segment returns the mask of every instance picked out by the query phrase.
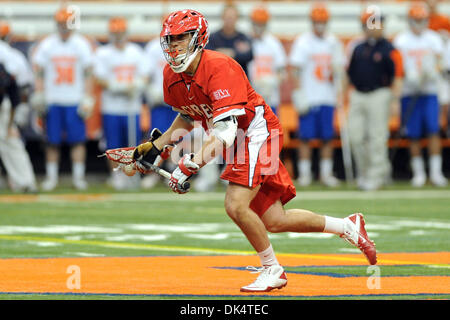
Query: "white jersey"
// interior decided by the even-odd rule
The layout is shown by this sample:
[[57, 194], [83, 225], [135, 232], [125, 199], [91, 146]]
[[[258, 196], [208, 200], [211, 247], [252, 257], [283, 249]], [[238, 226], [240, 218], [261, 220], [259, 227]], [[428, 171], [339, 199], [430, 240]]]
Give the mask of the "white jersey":
[[338, 39], [333, 34], [326, 34], [322, 39], [310, 31], [296, 38], [293, 44], [289, 59], [291, 65], [301, 69], [300, 83], [308, 104], [310, 106], [326, 105], [335, 106], [336, 102], [336, 87], [333, 81], [333, 70], [336, 68], [343, 68], [345, 64], [345, 58], [342, 46]]
[[53, 34], [43, 39], [38, 45], [32, 57], [32, 62], [42, 68], [44, 73], [44, 86], [45, 96], [47, 104], [72, 105], [78, 105], [84, 96], [84, 82], [85, 78], [84, 74], [85, 70], [91, 66], [93, 55], [92, 47], [86, 38], [78, 34], [72, 34], [66, 41], [62, 41], [58, 34]]
[[31, 85], [33, 84], [33, 75], [31, 67], [27, 59], [23, 53], [19, 50], [15, 48], [11, 47], [10, 49], [11, 51], [11, 55], [16, 65], [17, 71], [16, 78], [17, 84], [20, 86]]
[[[145, 76], [146, 70], [143, 51], [139, 45], [132, 43], [127, 43], [123, 49], [118, 49], [114, 44], [107, 44], [97, 49], [94, 61], [94, 76], [101, 80], [108, 82], [112, 80], [118, 83], [132, 83], [138, 79], [142, 79]], [[131, 97], [125, 94], [112, 92], [109, 90], [103, 90], [102, 95], [102, 104], [101, 102], [102, 113], [118, 115], [136, 114], [140, 113], [141, 107], [141, 94], [135, 94]]]
[[16, 60], [18, 60], [17, 59], [12, 52], [12, 48], [5, 42], [1, 40], [0, 41], [0, 63], [4, 65], [6, 71], [12, 75], [16, 78], [19, 76], [20, 72], [20, 68]]
[[450, 71], [450, 39], [448, 39], [447, 42], [445, 51], [444, 60], [443, 58], [444, 64], [444, 69]]
[[[414, 84], [419, 77], [425, 73], [435, 73], [437, 69], [438, 57], [442, 57], [444, 49], [442, 40], [438, 34], [431, 30], [426, 30], [419, 35], [417, 35], [408, 30], [400, 34], [394, 39], [393, 44], [402, 54], [403, 64], [405, 72], [405, 79], [403, 87], [403, 96], [410, 95], [415, 93], [417, 84]], [[438, 92], [437, 78], [427, 78], [420, 86], [421, 92], [427, 94], [437, 94]]]
[[252, 39], [253, 60], [248, 64], [249, 79], [255, 91], [262, 95], [267, 104], [273, 107], [277, 107], [280, 103], [280, 82], [279, 71], [286, 67], [287, 56], [281, 43], [277, 38], [270, 34], [264, 34], [260, 39], [256, 38]]
[[163, 72], [164, 68], [167, 63], [162, 50], [159, 37], [158, 37], [150, 41], [149, 41], [145, 47], [146, 64], [148, 75], [150, 79], [150, 84], [152, 95], [151, 97], [146, 96], [153, 101], [148, 102], [153, 105], [163, 103]]

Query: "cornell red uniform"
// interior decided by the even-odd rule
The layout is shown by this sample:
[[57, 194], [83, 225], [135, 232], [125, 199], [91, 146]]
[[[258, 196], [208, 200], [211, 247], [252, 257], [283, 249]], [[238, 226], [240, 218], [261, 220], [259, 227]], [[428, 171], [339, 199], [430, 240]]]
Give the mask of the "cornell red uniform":
[[[189, 76], [185, 73], [175, 73], [167, 64], [164, 70], [164, 101], [180, 112], [188, 115], [193, 119], [201, 122], [205, 130], [212, 129], [214, 122], [232, 115], [237, 116], [238, 124], [238, 135], [232, 147], [234, 152], [224, 152], [227, 166], [221, 178], [228, 181], [253, 188], [261, 184], [260, 190], [249, 207], [261, 216], [269, 207], [279, 199], [285, 204], [296, 195], [295, 189], [288, 173], [278, 156], [282, 146], [282, 130], [278, 119], [263, 99], [251, 86], [243, 70], [237, 62], [224, 54], [209, 50], [203, 50], [201, 60], [193, 77]], [[243, 130], [246, 135], [239, 135], [239, 129]]]

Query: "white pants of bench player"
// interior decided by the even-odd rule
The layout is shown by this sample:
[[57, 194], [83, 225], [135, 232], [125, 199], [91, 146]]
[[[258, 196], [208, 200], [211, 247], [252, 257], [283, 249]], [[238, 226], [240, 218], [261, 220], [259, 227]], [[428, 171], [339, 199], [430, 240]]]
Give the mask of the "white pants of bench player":
[[350, 93], [350, 108], [348, 116], [348, 127], [351, 147], [356, 165], [358, 182], [364, 182], [373, 186], [381, 186], [391, 174], [391, 167], [388, 156], [389, 123], [390, 109], [392, 94], [390, 88], [381, 88], [368, 93], [365, 93], [354, 90]]
[[19, 131], [15, 125], [10, 135], [7, 128], [10, 116], [10, 103], [8, 99], [5, 99], [0, 107], [0, 158], [6, 170], [12, 190], [17, 191], [22, 191], [27, 188], [27, 189], [36, 190], [36, 181], [32, 165], [24, 144], [20, 136]]

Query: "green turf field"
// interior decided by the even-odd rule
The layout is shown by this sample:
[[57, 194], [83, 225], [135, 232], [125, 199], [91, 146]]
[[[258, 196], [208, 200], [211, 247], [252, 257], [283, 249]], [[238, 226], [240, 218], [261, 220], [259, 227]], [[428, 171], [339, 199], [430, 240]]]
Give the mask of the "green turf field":
[[[163, 184], [151, 191], [116, 192], [102, 185], [95, 185], [85, 192], [75, 192], [71, 189], [63, 187], [55, 192], [38, 194], [34, 199], [19, 201], [4, 190], [0, 194], [0, 259], [14, 258], [91, 257], [109, 257], [179, 255], [212, 255], [249, 253], [253, 250], [244, 236], [228, 217], [223, 207], [223, 187], [213, 193], [202, 194], [193, 192], [186, 195], [174, 195]], [[333, 191], [316, 185], [306, 189], [297, 189], [298, 197], [287, 204], [286, 208], [304, 208], [323, 214], [342, 217], [354, 212], [364, 212], [369, 236], [376, 242], [378, 252], [437, 252], [450, 251], [450, 188], [438, 189], [431, 188], [413, 189], [405, 184], [396, 184], [382, 191], [367, 193], [346, 186]], [[358, 253], [359, 251], [335, 236], [327, 234], [307, 234], [284, 233], [269, 235], [277, 253]], [[0, 291], [0, 299], [159, 299], [174, 298], [165, 296], [87, 295], [5, 294]], [[383, 267], [383, 276], [443, 276], [448, 282], [449, 267], [431, 268], [424, 266], [411, 265], [398, 267]], [[299, 267], [285, 269], [293, 273], [330, 274], [337, 277], [354, 276], [368, 276], [356, 267]], [[382, 295], [378, 299], [446, 298], [450, 295]], [[91, 198], [75, 198], [86, 194]]]

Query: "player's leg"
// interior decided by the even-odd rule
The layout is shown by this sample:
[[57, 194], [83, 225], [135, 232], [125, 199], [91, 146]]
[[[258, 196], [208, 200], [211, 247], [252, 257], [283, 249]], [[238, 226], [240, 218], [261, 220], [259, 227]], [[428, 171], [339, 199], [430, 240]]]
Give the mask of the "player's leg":
[[335, 108], [332, 106], [321, 106], [319, 112], [320, 126], [319, 124], [320, 131], [319, 135], [322, 142], [322, 145], [320, 151], [320, 181], [324, 184], [329, 187], [335, 187], [339, 185], [339, 181], [333, 174], [333, 150], [332, 139], [334, 136], [334, 118]]
[[36, 181], [32, 165], [24, 144], [17, 129], [16, 128], [14, 136], [9, 136], [0, 146], [2, 150], [2, 161], [8, 173], [13, 191], [28, 192], [32, 192], [36, 191]]
[[86, 128], [84, 120], [77, 114], [77, 106], [67, 106], [64, 111], [65, 128], [67, 135], [67, 141], [71, 147], [70, 155], [72, 163], [72, 182], [75, 188], [81, 190], [85, 190], [88, 186], [88, 185], [85, 179], [85, 171], [86, 149], [85, 143], [86, 139]]
[[308, 113], [300, 116], [299, 119], [300, 125], [299, 132], [300, 143], [298, 151], [299, 155], [299, 159], [297, 165], [299, 176], [297, 181], [300, 186], [307, 186], [311, 184], [312, 180], [312, 170], [311, 165], [312, 151], [309, 144], [309, 140], [315, 137], [315, 123], [316, 113], [312, 107]]
[[317, 214], [311, 211], [303, 209], [293, 209], [285, 210], [279, 200], [278, 200], [263, 214], [261, 218], [268, 231], [273, 233], [286, 232], [297, 232], [301, 233], [310, 232], [317, 232], [332, 233], [338, 235], [357, 247], [361, 250], [368, 260], [370, 264], [376, 264], [376, 251], [374, 243], [370, 240], [365, 229], [365, 222], [363, 216], [359, 213], [353, 214], [345, 218], [336, 218]]
[[262, 268], [256, 269], [260, 274], [254, 283], [243, 287], [242, 286], [241, 291], [246, 292], [258, 292], [269, 291], [275, 288], [281, 288], [286, 285], [287, 279], [283, 269], [278, 262], [268, 237], [265, 225], [254, 211], [250, 209], [250, 203], [257, 193], [260, 187], [251, 188], [230, 182], [227, 188], [225, 199], [225, 208], [228, 215], [238, 226], [242, 231], [258, 254], [261, 262]]
[[424, 161], [422, 156], [422, 152], [419, 139], [422, 135], [422, 125], [423, 117], [422, 113], [423, 105], [423, 96], [416, 99], [410, 96], [401, 98], [401, 115], [402, 127], [406, 128], [406, 135], [410, 140], [410, 149], [411, 165], [413, 176], [411, 180], [411, 184], [416, 187], [420, 187], [424, 185], [426, 181], [426, 175]]
[[[106, 149], [113, 149], [123, 147], [127, 145], [127, 141], [126, 136], [122, 138], [125, 128], [122, 129], [122, 123], [126, 121], [126, 116], [115, 115], [111, 114], [103, 114], [102, 120], [103, 126], [103, 134], [106, 141]], [[114, 168], [117, 167], [117, 163], [107, 160], [110, 171], [110, 176], [107, 181], [107, 184], [117, 190], [123, 190], [125, 185], [125, 174], [120, 170], [115, 171]]]
[[429, 137], [429, 143], [428, 147], [429, 155], [430, 179], [431, 183], [437, 186], [443, 187], [447, 185], [447, 180], [444, 176], [442, 170], [442, 166], [441, 143], [439, 133], [440, 129], [439, 122], [440, 109], [438, 100], [437, 96], [433, 95], [425, 96], [425, 108], [424, 113], [426, 130]]
[[369, 164], [367, 176], [367, 180], [368, 182], [366, 190], [376, 190], [382, 186], [390, 175], [390, 165], [388, 155], [388, 150], [387, 143], [389, 136], [389, 112], [391, 96], [391, 93], [389, 89], [378, 89], [373, 94], [373, 98], [367, 110], [370, 121], [366, 124], [368, 132], [368, 142]]
[[24, 192], [31, 191], [36, 191], [36, 184], [35, 177], [32, 165], [24, 144], [20, 136], [20, 132], [15, 125], [10, 129], [8, 129], [8, 124], [10, 120], [10, 107], [9, 100], [5, 100], [1, 106], [0, 115], [0, 157], [7, 172], [11, 188], [14, 191]]
[[63, 130], [63, 107], [54, 105], [49, 105], [46, 116], [46, 135], [47, 139], [46, 154], [46, 177], [41, 186], [44, 191], [49, 191], [54, 189], [58, 185], [59, 161], [60, 156], [59, 147], [62, 140]]
[[[170, 127], [177, 115], [177, 112], [173, 111], [168, 105], [162, 104], [152, 106], [150, 113], [151, 125], [151, 130], [158, 128], [161, 132], [165, 132]], [[141, 181], [141, 187], [145, 189], [150, 189], [154, 187], [158, 182], [160, 178], [157, 174], [151, 173], [145, 175]], [[165, 161], [163, 164], [169, 171], [173, 171], [177, 165], [171, 161]]]
[[365, 106], [365, 102], [369, 99], [367, 94], [360, 93], [356, 91], [352, 91], [350, 95], [350, 108], [348, 118], [348, 130], [352, 153], [355, 160], [356, 173], [357, 177], [357, 183], [359, 188], [364, 189], [366, 185], [368, 164], [367, 150], [365, 141], [366, 137], [366, 132], [367, 116]]

